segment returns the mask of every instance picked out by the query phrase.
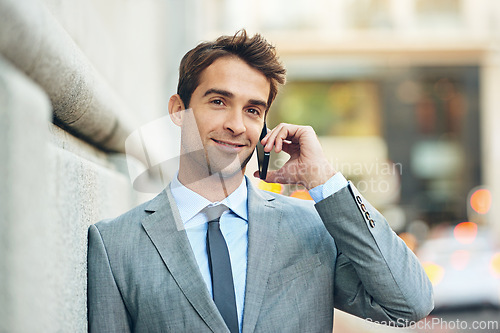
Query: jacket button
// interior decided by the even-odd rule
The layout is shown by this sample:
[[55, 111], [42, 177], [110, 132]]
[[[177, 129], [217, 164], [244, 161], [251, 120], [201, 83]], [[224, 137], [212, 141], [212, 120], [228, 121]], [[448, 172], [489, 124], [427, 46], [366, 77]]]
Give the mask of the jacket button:
[[360, 205], [360, 206], [363, 212], [366, 212], [366, 206], [363, 204]]
[[359, 204], [362, 204], [362, 200], [360, 196], [356, 196], [356, 199]]
[[365, 216], [368, 221], [370, 218], [370, 214], [367, 210], [367, 212], [365, 212]]
[[370, 225], [373, 229], [375, 226], [375, 221], [372, 219], [370, 219], [369, 222]]

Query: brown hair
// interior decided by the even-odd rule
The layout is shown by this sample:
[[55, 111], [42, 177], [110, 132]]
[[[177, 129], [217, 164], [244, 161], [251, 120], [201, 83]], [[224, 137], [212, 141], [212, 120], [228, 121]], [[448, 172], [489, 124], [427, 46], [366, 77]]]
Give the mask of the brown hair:
[[267, 103], [269, 109], [278, 92], [278, 85], [285, 83], [286, 70], [280, 62], [276, 53], [275, 47], [270, 44], [258, 33], [251, 38], [247, 36], [246, 30], [242, 29], [233, 36], [222, 36], [213, 42], [203, 42], [185, 54], [181, 61], [179, 69], [179, 79], [177, 91], [181, 98], [186, 108], [189, 107], [190, 100], [193, 92], [199, 84], [201, 73], [216, 60], [222, 57], [234, 55], [246, 62], [247, 64], [261, 72], [270, 82], [270, 91]]

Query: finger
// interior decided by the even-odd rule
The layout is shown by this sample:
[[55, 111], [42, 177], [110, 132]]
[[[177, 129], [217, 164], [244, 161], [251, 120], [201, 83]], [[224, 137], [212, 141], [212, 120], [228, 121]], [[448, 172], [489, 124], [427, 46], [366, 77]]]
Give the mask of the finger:
[[273, 146], [275, 143], [275, 139], [277, 135], [277, 134], [281, 129], [283, 126], [283, 124], [280, 124], [268, 133], [269, 137], [267, 139], [264, 149], [266, 152], [270, 152], [271, 151]]
[[278, 171], [268, 171], [266, 177], [265, 181], [269, 183], [275, 183], [286, 184], [286, 183], [283, 177], [281, 177]]
[[[272, 172], [276, 172], [274, 171], [267, 171], [266, 175], [266, 179], [262, 179], [266, 182], [271, 183], [274, 181], [270, 180], [270, 176]], [[258, 170], [253, 173], [253, 175], [254, 177], [260, 179], [260, 172]]]
[[291, 184], [295, 183], [295, 181], [293, 175], [294, 174], [287, 171], [290, 168], [286, 165], [283, 166], [283, 167], [278, 170], [270, 171], [268, 171], [265, 181], [270, 183]]
[[284, 123], [280, 123], [276, 128], [274, 128], [268, 141], [266, 146], [268, 147], [269, 151], [273, 149], [272, 148], [273, 144], [275, 147], [275, 152], [278, 153], [280, 152], [282, 148], [282, 144], [283, 140], [288, 138], [289, 136], [289, 128], [293, 126], [293, 125], [288, 124]]
[[268, 130], [265, 136], [264, 135], [264, 139], [263, 137], [260, 142], [261, 142], [261, 144], [265, 146], [267, 141], [268, 141], [270, 134], [271, 134], [271, 130]]
[[283, 126], [279, 132], [277, 133], [275, 141], [275, 152], [278, 153], [283, 149], [283, 145], [287, 142], [287, 140], [290, 136], [290, 130], [291, 130], [290, 126]]
[[[276, 171], [267, 171], [266, 175], [266, 179], [262, 179], [266, 182], [271, 183], [275, 182], [274, 179], [277, 176], [272, 174], [276, 174]], [[260, 180], [260, 173], [258, 170], [254, 172], [253, 175], [255, 178], [259, 178]]]
[[280, 124], [274, 128], [267, 133], [266, 146], [268, 146], [268, 148], [271, 148], [274, 144], [274, 139], [277, 132], [281, 127], [282, 125]]

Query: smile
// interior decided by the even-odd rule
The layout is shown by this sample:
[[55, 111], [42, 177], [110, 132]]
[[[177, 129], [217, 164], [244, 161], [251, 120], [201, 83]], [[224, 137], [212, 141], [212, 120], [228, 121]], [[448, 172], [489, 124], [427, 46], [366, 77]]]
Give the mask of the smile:
[[238, 148], [243, 147], [246, 145], [232, 143], [223, 141], [218, 141], [220, 140], [211, 139], [218, 144], [233, 148]]

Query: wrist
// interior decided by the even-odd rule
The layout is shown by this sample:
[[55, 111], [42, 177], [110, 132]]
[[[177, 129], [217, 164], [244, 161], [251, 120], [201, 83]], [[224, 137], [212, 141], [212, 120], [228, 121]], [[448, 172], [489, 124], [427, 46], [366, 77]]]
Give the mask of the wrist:
[[330, 179], [337, 173], [332, 167], [330, 167], [326, 169], [328, 170], [322, 170], [322, 172], [318, 172], [317, 174], [311, 176], [311, 178], [304, 184], [307, 190], [309, 190], [313, 189], [313, 188], [324, 184]]

